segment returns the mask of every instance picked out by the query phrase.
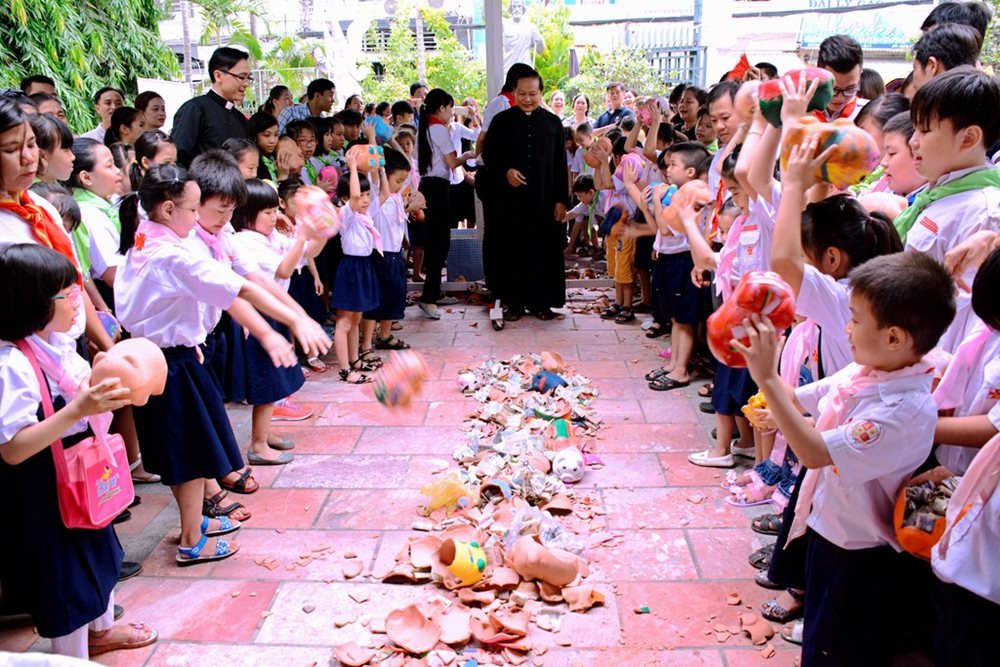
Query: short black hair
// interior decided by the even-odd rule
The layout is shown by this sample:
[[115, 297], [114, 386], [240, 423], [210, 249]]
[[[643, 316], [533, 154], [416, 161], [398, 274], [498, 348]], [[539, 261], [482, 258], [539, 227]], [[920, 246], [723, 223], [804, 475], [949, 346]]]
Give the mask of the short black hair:
[[853, 38], [847, 35], [833, 35], [823, 40], [818, 48], [817, 66], [821, 68], [829, 68], [835, 72], [843, 74], [851, 72], [855, 67], [863, 67], [864, 56], [860, 44]]
[[394, 102], [391, 106], [391, 114], [393, 119], [408, 114], [413, 114], [415, 113], [412, 105], [407, 101], [401, 100]]
[[409, 89], [409, 93], [411, 97], [421, 88], [427, 89], [429, 88], [427, 84], [423, 82], [418, 81], [410, 85]]
[[297, 141], [304, 130], [310, 132], [319, 139], [314, 125], [306, 119], [298, 119], [300, 120], [291, 121], [286, 125], [284, 135], [292, 138]]
[[57, 95], [44, 92], [38, 92], [28, 96], [31, 101], [34, 102], [36, 106], [40, 106], [43, 102], [54, 101], [61, 103], [61, 101]]
[[383, 116], [386, 110], [390, 110], [391, 115], [391, 105], [388, 101], [383, 101], [374, 106], [374, 113], [379, 116]]
[[248, 139], [240, 137], [231, 137], [222, 144], [221, 149], [228, 152], [239, 161], [249, 152], [252, 151], [258, 155], [261, 153], [255, 142]]
[[302, 180], [295, 176], [291, 176], [283, 180], [278, 183], [278, 193], [279, 199], [286, 201], [296, 193], [304, 184]]
[[109, 86], [105, 86], [96, 91], [93, 97], [93, 101], [95, 105], [99, 103], [100, 99], [105, 93], [110, 92], [115, 92], [119, 94], [124, 102], [125, 97], [121, 90]]
[[926, 32], [942, 25], [955, 23], [967, 25], [976, 29], [981, 35], [985, 35], [992, 18], [992, 9], [984, 2], [943, 2], [932, 9], [919, 29]]
[[709, 155], [707, 148], [701, 143], [693, 141], [686, 141], [684, 142], [676, 143], [665, 150], [671, 155], [679, 155], [685, 168], [693, 168], [697, 170], [698, 165]]
[[220, 47], [214, 51], [209, 60], [208, 66], [209, 80], [213, 84], [216, 80], [214, 73], [218, 70], [227, 71], [243, 60], [249, 61], [249, 53], [232, 47]]
[[412, 167], [408, 158], [403, 153], [388, 147], [384, 147], [384, 157], [385, 161], [384, 170], [387, 175], [397, 171], [404, 171], [408, 173], [411, 171]]
[[864, 99], [873, 100], [885, 93], [885, 83], [883, 78], [879, 72], [870, 68], [863, 68], [861, 74], [859, 84], [858, 96]]
[[79, 274], [73, 263], [61, 254], [49, 248], [36, 244], [14, 244], [0, 249], [0, 310], [5, 314], [0, 320], [0, 339], [8, 341], [18, 341], [45, 328], [53, 317], [55, 305], [53, 299], [59, 292], [72, 286], [77, 282]]
[[705, 106], [709, 107], [716, 102], [726, 97], [732, 102], [739, 87], [738, 83], [731, 81], [724, 81], [717, 84], [711, 88], [706, 97]]
[[[337, 185], [337, 197], [342, 200], [350, 198], [350, 178], [345, 176], [339, 179]], [[370, 191], [371, 187], [370, 180], [362, 174], [358, 173], [358, 177], [360, 190], [362, 193]]]
[[249, 120], [249, 136], [255, 140], [258, 134], [265, 132], [271, 128], [279, 125], [278, 121], [273, 114], [265, 112], [259, 112], [252, 115]]
[[50, 114], [37, 114], [29, 117], [28, 121], [34, 132], [38, 147], [47, 153], [60, 148], [67, 149], [72, 147], [74, 140], [72, 132], [65, 122], [59, 118]]
[[572, 185], [572, 192], [575, 193], [590, 192], [596, 190], [595, 182], [593, 176], [588, 174], [584, 174], [578, 176], [574, 181]]
[[972, 287], [971, 305], [976, 315], [989, 327], [995, 331], [1000, 330], [1000, 290], [996, 290], [1000, 280], [1000, 249], [995, 249], [986, 259], [977, 271]]
[[934, 348], [951, 323], [956, 313], [954, 282], [943, 266], [931, 256], [916, 252], [901, 252], [876, 257], [851, 271], [849, 277], [852, 294], [864, 298], [869, 305], [879, 327], [883, 329], [892, 326], [900, 327], [913, 338], [915, 352], [922, 356]]
[[708, 155], [697, 167], [696, 170], [697, 177], [701, 178], [708, 174], [711, 168], [713, 157], [712, 155]]
[[585, 122], [578, 125], [573, 131], [577, 134], [590, 135], [593, 133], [593, 127], [589, 122]]
[[351, 109], [344, 109], [337, 113], [334, 117], [340, 120], [341, 123], [346, 126], [360, 126], [364, 120], [363, 115]]
[[231, 224], [236, 231], [241, 231], [253, 228], [258, 214], [267, 209], [279, 207], [279, 198], [278, 191], [272, 186], [257, 177], [245, 180], [247, 196], [241, 205], [237, 206], [233, 213]]
[[60, 215], [67, 230], [71, 232], [76, 230], [82, 222], [82, 215], [79, 205], [68, 188], [58, 183], [51, 183], [37, 182], [29, 188], [32, 192], [41, 196], [51, 203]]
[[624, 91], [625, 86], [622, 82], [618, 81], [611, 81], [606, 84], [606, 92], [609, 92], [613, 89], [618, 88]]
[[20, 85], [21, 90], [26, 93], [34, 83], [49, 85], [55, 88], [56, 84], [52, 78], [48, 76], [39, 74], [35, 74], [24, 78], [21, 80]]
[[154, 160], [162, 145], [174, 143], [170, 136], [159, 130], [150, 130], [142, 133], [134, 143], [135, 155], [134, 160], [128, 171], [132, 191], [138, 191], [143, 177], [142, 162], [143, 158], [150, 161]]
[[914, 132], [914, 128], [909, 111], [899, 113], [887, 120], [883, 126], [883, 134], [896, 133], [900, 134], [906, 139], [907, 147], [909, 149], [908, 143]]
[[686, 89], [688, 84], [682, 83], [675, 86], [672, 90], [668, 98], [669, 104], [676, 106], [680, 100], [683, 95], [684, 90]]
[[760, 62], [753, 66], [761, 73], [769, 78], [776, 78], [778, 75], [778, 70], [776, 66], [768, 62]]
[[334, 82], [325, 78], [313, 79], [308, 85], [306, 92], [307, 99], [312, 99], [317, 96], [336, 89]]
[[939, 26], [923, 34], [913, 47], [914, 60], [920, 63], [922, 67], [926, 67], [932, 57], [942, 64], [947, 71], [961, 65], [975, 65], [978, 61], [982, 45], [983, 36], [973, 27], [957, 23], [947, 23]]
[[859, 126], [868, 119], [873, 122], [882, 129], [887, 121], [900, 113], [907, 112], [910, 107], [910, 100], [900, 93], [887, 93], [874, 98], [862, 108], [856, 117], [854, 123]]
[[197, 183], [201, 191], [200, 203], [205, 204], [210, 198], [219, 198], [240, 207], [247, 197], [245, 181], [236, 158], [227, 151], [220, 149], [213, 149], [203, 153], [194, 159], [190, 168], [190, 175]]
[[630, 114], [622, 118], [620, 122], [620, 126], [623, 132], [631, 132], [635, 126], [636, 122], [635, 116]]
[[[668, 146], [672, 145], [677, 139], [677, 130], [668, 122], [661, 122], [657, 129], [656, 141], [661, 141]], [[699, 115], [704, 108], [704, 106], [699, 110]]]
[[836, 248], [848, 256], [852, 268], [860, 266], [877, 256], [902, 252], [903, 246], [899, 235], [888, 218], [880, 212], [870, 213], [851, 195], [836, 195], [807, 205], [802, 215], [801, 238], [802, 246], [811, 258], [818, 258], [829, 248]]
[[705, 105], [707, 97], [707, 92], [703, 89], [697, 86], [691, 85], [687, 85], [681, 95], [682, 99], [684, 95], [690, 95], [694, 96], [700, 107]]
[[995, 78], [970, 66], [960, 66], [933, 78], [918, 90], [911, 103], [911, 117], [915, 127], [924, 130], [928, 129], [931, 122], [948, 120], [956, 131], [975, 126], [982, 128], [984, 145], [989, 148], [1000, 139], [1000, 116], [996, 113], [1000, 105], [1000, 85]]

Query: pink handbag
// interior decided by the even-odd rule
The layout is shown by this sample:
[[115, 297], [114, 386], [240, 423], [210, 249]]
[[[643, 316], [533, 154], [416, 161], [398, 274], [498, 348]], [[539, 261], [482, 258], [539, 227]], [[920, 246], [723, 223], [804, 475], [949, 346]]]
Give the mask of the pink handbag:
[[[105, 527], [131, 504], [135, 496], [124, 442], [120, 434], [108, 434], [106, 426], [91, 418], [87, 418], [94, 436], [81, 441], [67, 450], [63, 447], [61, 438], [56, 440], [50, 445], [55, 466], [59, 507], [64, 525], [71, 529], [100, 529]], [[39, 382], [43, 413], [46, 418], [55, 414], [48, 383], [31, 348], [23, 340], [16, 343], [17, 347], [28, 358]]]

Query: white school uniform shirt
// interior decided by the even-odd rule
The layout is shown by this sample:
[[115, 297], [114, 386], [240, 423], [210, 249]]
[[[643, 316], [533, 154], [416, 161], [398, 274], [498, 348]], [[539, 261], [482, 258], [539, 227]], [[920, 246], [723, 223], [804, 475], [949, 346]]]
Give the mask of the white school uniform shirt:
[[374, 250], [374, 238], [370, 232], [349, 205], [345, 205], [341, 209], [341, 225], [340, 234], [343, 251], [345, 255], [368, 257]]
[[[23, 429], [39, 423], [38, 410], [41, 403], [41, 393], [37, 378], [29, 360], [13, 343], [2, 341], [0, 345], [0, 443], [0, 447], [9, 442]], [[49, 351], [53, 357], [62, 359], [61, 365], [72, 378], [80, 378], [81, 382], [90, 375], [90, 365], [76, 353], [75, 340], [66, 334], [52, 333], [47, 340], [37, 335], [31, 335], [32, 342]], [[66, 395], [56, 383], [46, 377], [53, 402], [60, 396], [68, 403], [72, 398]], [[63, 437], [83, 432], [89, 424], [85, 418], [74, 423], [63, 433]]]
[[89, 240], [89, 251], [91, 262], [91, 277], [98, 280], [109, 268], [119, 268], [125, 257], [119, 253], [120, 241], [120, 233], [106, 213], [98, 207], [86, 202], [78, 202], [81, 213], [81, 219], [88, 232]]
[[796, 299], [796, 313], [812, 320], [822, 328], [820, 347], [824, 370], [828, 374], [844, 368], [854, 360], [846, 329], [851, 318], [849, 282], [846, 278], [839, 280], [824, 274], [811, 265], [806, 263], [799, 293]]
[[777, 212], [781, 195], [780, 184], [774, 181], [770, 204], [761, 195], [749, 202], [747, 217], [741, 228], [737, 250], [733, 265], [733, 277], [741, 277], [750, 271], [769, 271], [771, 248]]
[[193, 233], [161, 249], [149, 259], [141, 271], [136, 272], [128, 260], [130, 251], [116, 277], [114, 288], [116, 308], [119, 321], [134, 337], [146, 337], [163, 349], [178, 346], [192, 347], [203, 344], [210, 330], [206, 323], [205, 307], [213, 307], [225, 310], [232, 306], [246, 280], [221, 262], [207, 258], [197, 248]]
[[369, 215], [380, 234], [382, 247], [384, 252], [401, 252], [403, 240], [407, 238], [407, 227], [408, 217], [405, 211], [405, 207], [400, 193], [390, 194], [383, 203], [379, 203], [380, 198], [377, 193], [373, 193], [369, 210]]
[[[954, 409], [954, 417], [986, 415], [995, 428], [1000, 429], [1000, 333], [990, 329], [980, 321], [957, 349], [934, 394], [937, 407], [942, 410]], [[964, 474], [972, 460], [980, 450], [976, 448], [955, 446], [942, 443], [935, 453], [939, 463], [958, 475]]]
[[[453, 122], [451, 125], [451, 132], [453, 139], [456, 155], [461, 155], [464, 151], [462, 145], [462, 140], [472, 142], [473, 148], [482, 130], [481, 126], [473, 128], [465, 126], [462, 122]], [[466, 166], [475, 167], [476, 163], [476, 159], [474, 158], [465, 162]]]
[[[18, 216], [8, 210], [0, 210], [0, 248], [9, 245], [28, 243], [37, 245], [38, 241], [34, 236], [28, 223]], [[70, 243], [78, 268], [80, 264], [75, 245], [62, 224], [62, 218], [58, 211], [44, 198], [28, 190], [27, 195], [31, 202], [44, 209], [55, 224], [66, 236]], [[83, 335], [86, 328], [86, 311], [84, 301], [81, 297], [73, 325], [67, 335], [75, 339]]]
[[[844, 549], [854, 550], [888, 545], [901, 552], [893, 526], [893, 512], [899, 488], [926, 459], [931, 450], [938, 411], [931, 394], [932, 373], [925, 373], [886, 381], [858, 390], [841, 424], [821, 434], [834, 464], [817, 471], [820, 475], [807, 525], [826, 539]], [[806, 411], [819, 416], [840, 383], [849, 382], [858, 371], [857, 365], [852, 363], [832, 376], [796, 389], [795, 396]]]
[[[275, 230], [268, 236], [252, 230], [244, 230], [233, 235], [231, 240], [234, 252], [234, 264], [240, 264], [240, 273], [244, 274], [256, 271], [273, 279], [283, 290], [287, 291], [290, 284], [290, 278], [280, 280], [276, 275], [276, 270], [294, 244], [294, 239]], [[303, 247], [303, 252], [296, 261], [296, 269], [305, 265], [305, 253]]]
[[102, 125], [98, 125], [98, 126], [91, 130], [81, 135], [80, 138], [86, 138], [93, 139], [103, 144], [106, 134], [106, 129]]
[[[958, 193], [933, 202], [925, 208], [907, 235], [905, 250], [924, 252], [943, 264], [946, 253], [973, 234], [982, 230], [1000, 231], [1000, 188], [990, 187]], [[952, 353], [966, 337], [977, 321], [971, 307], [971, 294], [959, 289], [956, 298], [956, 315], [951, 325], [939, 342], [939, 346]], [[979, 167], [951, 172], [941, 177], [935, 185], [948, 182], [975, 171], [994, 167], [985, 164]], [[971, 268], [964, 279], [971, 286], [976, 270]]]
[[431, 150], [431, 158], [427, 172], [421, 176], [426, 177], [439, 177], [451, 181], [453, 171], [448, 166], [444, 159], [445, 154], [455, 151], [449, 127], [435, 123], [428, 126], [428, 138]]
[[570, 172], [577, 175], [592, 175], [595, 170], [584, 161], [584, 156], [588, 149], [582, 147], [578, 147], [577, 151], [573, 154], [572, 159], [569, 165]]
[[488, 132], [489, 127], [494, 117], [498, 114], [512, 107], [509, 100], [505, 95], [498, 95], [489, 101], [483, 112], [483, 120], [481, 128], [481, 132]]

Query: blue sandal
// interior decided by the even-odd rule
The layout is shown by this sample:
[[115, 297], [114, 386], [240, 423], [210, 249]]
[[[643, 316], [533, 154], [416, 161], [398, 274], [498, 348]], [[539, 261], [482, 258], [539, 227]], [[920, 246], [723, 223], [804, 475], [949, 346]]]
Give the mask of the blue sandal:
[[238, 547], [232, 548], [229, 542], [221, 538], [217, 539], [215, 553], [210, 555], [202, 555], [202, 551], [206, 545], [208, 537], [202, 536], [197, 545], [191, 548], [179, 547], [176, 562], [181, 565], [188, 565], [196, 563], [222, 560], [233, 555], [238, 552]]
[[220, 528], [216, 530], [208, 530], [210, 518], [204, 515], [201, 524], [201, 531], [204, 536], [211, 537], [215, 537], [228, 534], [240, 529], [241, 525], [240, 521], [231, 520], [225, 516], [215, 518], [220, 522]]

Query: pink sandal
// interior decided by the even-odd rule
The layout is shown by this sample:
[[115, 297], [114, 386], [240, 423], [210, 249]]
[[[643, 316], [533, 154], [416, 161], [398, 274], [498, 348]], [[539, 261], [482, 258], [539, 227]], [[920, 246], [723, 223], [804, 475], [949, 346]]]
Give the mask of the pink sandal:
[[750, 507], [762, 505], [773, 502], [772, 496], [776, 487], [765, 485], [761, 486], [754, 484], [744, 486], [734, 486], [730, 488], [731, 495], [725, 499], [725, 502], [731, 505], [739, 507]]
[[723, 488], [729, 490], [733, 487], [744, 487], [753, 484], [755, 480], [752, 474], [752, 470], [748, 470], [743, 472], [739, 472], [731, 470], [727, 472], [724, 480], [719, 484]]
[[[118, 625], [104, 632], [101, 636], [97, 637], [90, 635], [88, 646], [89, 657], [92, 657], [116, 650], [141, 648], [152, 644], [157, 641], [158, 635], [157, 631], [147, 626], [143, 623], [132, 623]], [[129, 635], [127, 640], [118, 642], [111, 642], [111, 636], [115, 629], [128, 625]]]

